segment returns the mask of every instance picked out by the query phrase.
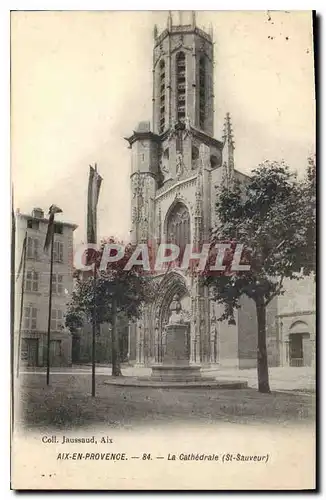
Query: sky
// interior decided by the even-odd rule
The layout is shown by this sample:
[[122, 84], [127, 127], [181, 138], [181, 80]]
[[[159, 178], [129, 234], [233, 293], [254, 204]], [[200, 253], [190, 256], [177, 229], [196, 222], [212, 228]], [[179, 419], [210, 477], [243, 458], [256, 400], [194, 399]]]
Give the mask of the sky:
[[[20, 11], [11, 13], [11, 163], [15, 194], [15, 207], [29, 214], [34, 206], [46, 209], [54, 202], [63, 209], [62, 220], [79, 224], [75, 234], [75, 244], [86, 240], [86, 202], [89, 165], [96, 162], [103, 179], [98, 208], [98, 238], [114, 235], [127, 240], [130, 227], [130, 151], [124, 137], [129, 137], [139, 121], [151, 120], [153, 26], [157, 24], [160, 31], [166, 27], [167, 12], [131, 11]], [[305, 171], [307, 157], [315, 152], [315, 105], [312, 24], [310, 12], [252, 11], [197, 11], [197, 26], [207, 30], [211, 22], [214, 31], [215, 137], [221, 139], [225, 114], [230, 111], [235, 137], [235, 167], [247, 174], [264, 160], [284, 160], [301, 175]], [[178, 24], [178, 13], [173, 13], [174, 23]]]

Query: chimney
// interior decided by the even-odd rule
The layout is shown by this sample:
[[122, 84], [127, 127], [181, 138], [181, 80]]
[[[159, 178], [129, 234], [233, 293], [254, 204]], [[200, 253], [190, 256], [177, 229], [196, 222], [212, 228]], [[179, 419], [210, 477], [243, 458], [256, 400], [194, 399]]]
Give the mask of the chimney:
[[44, 211], [40, 208], [34, 208], [32, 211], [32, 217], [40, 219], [43, 219], [44, 217]]

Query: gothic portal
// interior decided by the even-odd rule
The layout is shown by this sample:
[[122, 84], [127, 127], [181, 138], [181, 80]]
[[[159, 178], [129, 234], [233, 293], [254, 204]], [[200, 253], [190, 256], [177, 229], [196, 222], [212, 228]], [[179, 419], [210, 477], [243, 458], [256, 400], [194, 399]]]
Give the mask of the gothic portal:
[[[195, 14], [191, 15], [188, 24], [174, 24], [170, 13], [166, 28], [160, 35], [154, 27], [153, 69], [153, 105], [152, 128], [149, 122], [140, 122], [128, 140], [131, 151], [131, 215], [132, 219], [131, 236], [133, 242], [144, 243], [149, 241], [156, 246], [163, 242], [173, 242], [182, 247], [190, 242], [199, 249], [202, 243], [209, 241], [210, 229], [216, 224], [215, 206], [217, 194], [221, 184], [235, 177], [244, 183], [248, 177], [234, 169], [234, 144], [229, 115], [227, 113], [222, 139], [214, 139], [214, 52], [212, 32], [206, 33], [196, 25]], [[243, 366], [254, 366], [256, 361], [256, 338], [244, 343], [242, 336], [253, 328], [250, 312], [252, 305], [248, 303], [238, 312], [237, 325], [230, 325], [216, 321], [220, 314], [216, 304], [210, 299], [210, 291], [178, 269], [172, 268], [156, 275], [154, 279], [159, 282], [159, 292], [154, 303], [145, 308], [141, 320], [130, 326], [129, 359], [140, 364], [160, 363], [164, 354], [165, 344], [164, 328], [169, 318], [169, 306], [175, 294], [179, 294], [188, 326], [189, 360], [194, 363], [238, 366], [241, 358]]]

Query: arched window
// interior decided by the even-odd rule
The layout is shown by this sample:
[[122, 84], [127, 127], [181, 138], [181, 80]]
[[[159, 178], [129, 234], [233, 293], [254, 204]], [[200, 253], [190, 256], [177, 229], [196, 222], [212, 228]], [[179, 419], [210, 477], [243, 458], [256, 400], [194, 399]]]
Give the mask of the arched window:
[[310, 336], [308, 324], [303, 321], [298, 320], [294, 322], [291, 326], [289, 332], [289, 365], [294, 367], [307, 366], [311, 366], [312, 357], [311, 343], [309, 342]]
[[210, 162], [211, 168], [215, 168], [221, 165], [220, 164], [218, 157], [215, 155], [211, 155], [210, 158]]
[[198, 165], [199, 153], [199, 149], [195, 146], [193, 144], [192, 149], [192, 169], [196, 169]]
[[185, 248], [185, 246], [191, 242], [190, 237], [190, 215], [188, 210], [186, 206], [182, 203], [178, 202], [174, 207], [168, 217], [167, 228], [167, 241], [175, 244], [179, 246], [180, 252], [178, 261], [181, 262]]
[[159, 68], [160, 68], [159, 76], [160, 94], [160, 128], [159, 126], [160, 133], [164, 133], [165, 123], [165, 64], [164, 60], [161, 60]]
[[207, 99], [206, 90], [206, 64], [205, 57], [201, 56], [199, 63], [199, 126], [203, 129], [205, 124], [206, 112], [206, 97]]
[[176, 57], [176, 89], [177, 87], [176, 95], [177, 103], [176, 101], [177, 115], [177, 121], [185, 121], [186, 99], [186, 65], [185, 56], [184, 52], [179, 52]]

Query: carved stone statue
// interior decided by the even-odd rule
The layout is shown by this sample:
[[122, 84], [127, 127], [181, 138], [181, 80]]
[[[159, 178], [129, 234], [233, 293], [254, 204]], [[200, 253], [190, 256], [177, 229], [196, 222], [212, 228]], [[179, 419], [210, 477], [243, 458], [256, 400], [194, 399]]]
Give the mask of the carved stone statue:
[[200, 167], [204, 168], [210, 166], [210, 149], [209, 147], [202, 143], [200, 146], [199, 150], [200, 166]]
[[168, 161], [164, 159], [160, 161], [160, 170], [163, 176], [163, 182], [165, 182], [170, 179], [172, 179], [172, 176], [168, 165]]
[[183, 157], [181, 152], [179, 152], [177, 153], [176, 168], [176, 174], [177, 178], [181, 178], [180, 177], [183, 173], [184, 170]]
[[182, 311], [182, 306], [180, 300], [180, 298], [178, 294], [174, 295], [174, 296], [169, 308], [171, 313], [169, 320], [169, 324], [176, 324], [183, 323], [184, 321]]

